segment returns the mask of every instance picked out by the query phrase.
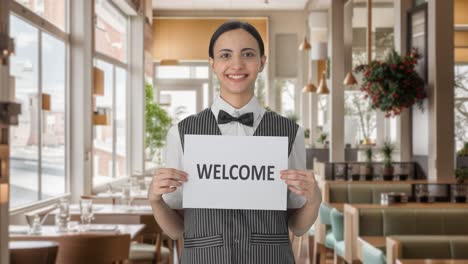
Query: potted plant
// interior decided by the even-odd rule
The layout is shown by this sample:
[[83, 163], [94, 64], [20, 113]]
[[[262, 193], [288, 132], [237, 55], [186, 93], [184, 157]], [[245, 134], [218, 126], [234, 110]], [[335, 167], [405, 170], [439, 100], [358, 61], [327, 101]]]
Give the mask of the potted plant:
[[451, 186], [452, 190], [453, 200], [458, 203], [465, 203], [467, 198], [467, 187], [468, 187], [465, 183], [465, 179], [468, 179], [468, 168], [462, 167], [464, 168], [459, 168], [455, 169], [455, 175], [457, 182], [458, 183]]
[[375, 60], [368, 65], [360, 65], [355, 68], [355, 72], [361, 72], [364, 74], [363, 81], [360, 90], [365, 93], [365, 98], [369, 98], [373, 109], [379, 109], [384, 112], [386, 117], [395, 116], [399, 115], [404, 108], [410, 108], [415, 104], [422, 110], [424, 100], [427, 96], [424, 86], [424, 82], [415, 70], [415, 66], [421, 55], [414, 51], [405, 56], [401, 56], [394, 49], [386, 55], [385, 61]]
[[388, 181], [393, 180], [393, 175], [394, 169], [392, 163], [392, 157], [395, 147], [390, 141], [385, 141], [381, 149], [381, 151], [383, 155], [383, 163], [384, 165], [382, 174], [385, 181]]
[[317, 143], [318, 143], [325, 148], [326, 147], [327, 135], [328, 137], [327, 133], [322, 131], [318, 136], [317, 141], [316, 139]]
[[457, 168], [468, 167], [468, 142], [464, 142], [464, 147], [461, 149], [457, 151], [456, 160], [456, 166]]
[[145, 145], [149, 152], [150, 157], [155, 158], [159, 166], [162, 160], [161, 155], [161, 150], [165, 143], [165, 138], [168, 131], [172, 123], [172, 119], [165, 110], [158, 105], [154, 100], [153, 89], [152, 85], [148, 84], [145, 84], [145, 112], [146, 130]]
[[364, 150], [365, 157], [366, 159], [365, 164], [361, 165], [360, 172], [361, 175], [364, 175], [366, 181], [372, 181], [373, 179], [373, 166], [372, 162], [373, 152], [371, 147], [369, 147]]

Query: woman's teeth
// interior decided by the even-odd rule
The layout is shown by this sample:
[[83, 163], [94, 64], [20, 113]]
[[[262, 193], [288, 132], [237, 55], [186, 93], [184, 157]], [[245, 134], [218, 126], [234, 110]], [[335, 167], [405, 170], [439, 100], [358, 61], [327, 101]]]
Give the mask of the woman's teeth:
[[243, 74], [241, 75], [228, 75], [227, 74], [228, 78], [237, 80], [242, 79], [247, 77], [248, 76]]

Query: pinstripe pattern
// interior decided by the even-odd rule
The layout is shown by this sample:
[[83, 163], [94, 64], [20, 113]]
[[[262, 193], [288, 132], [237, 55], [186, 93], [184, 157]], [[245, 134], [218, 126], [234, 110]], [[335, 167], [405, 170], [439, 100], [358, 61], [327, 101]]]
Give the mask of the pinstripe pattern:
[[[184, 209], [184, 248], [182, 252], [182, 264], [216, 263], [223, 264], [247, 263], [284, 264], [295, 263], [288, 235], [288, 218], [287, 211], [259, 210], [196, 209]], [[283, 136], [288, 137], [288, 154], [290, 154], [298, 129], [298, 125], [273, 112], [266, 111], [253, 136]], [[190, 116], [180, 122], [178, 126], [182, 147], [184, 147], [184, 135], [188, 134], [209, 135], [221, 135], [216, 119], [209, 108], [197, 114]]]

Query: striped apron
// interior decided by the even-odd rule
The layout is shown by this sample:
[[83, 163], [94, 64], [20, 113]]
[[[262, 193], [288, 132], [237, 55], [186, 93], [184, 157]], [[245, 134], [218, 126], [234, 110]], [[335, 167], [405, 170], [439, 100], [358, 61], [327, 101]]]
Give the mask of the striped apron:
[[[202, 209], [186, 208], [184, 212], [184, 246], [181, 259], [182, 264], [208, 263], [225, 264], [247, 263], [258, 264], [287, 264], [294, 263], [294, 258], [288, 234], [288, 216], [287, 211], [261, 210]], [[298, 129], [298, 125], [283, 117], [273, 112], [266, 111], [253, 136], [277, 136], [288, 137], [288, 154], [290, 154]], [[190, 116], [180, 122], [178, 126], [182, 147], [184, 147], [184, 135], [188, 134], [203, 135], [221, 135], [216, 119], [209, 107], [198, 114]]]

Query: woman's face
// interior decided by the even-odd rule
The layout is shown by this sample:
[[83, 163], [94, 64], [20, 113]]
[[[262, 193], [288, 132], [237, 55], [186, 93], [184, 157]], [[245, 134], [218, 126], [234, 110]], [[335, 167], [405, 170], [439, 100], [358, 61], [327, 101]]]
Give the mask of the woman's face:
[[260, 56], [259, 46], [255, 38], [249, 33], [242, 29], [238, 29], [225, 32], [216, 40], [213, 50], [214, 59], [210, 57], [210, 63], [213, 70], [219, 79], [221, 86], [221, 95], [225, 96], [240, 95], [253, 95], [254, 86], [258, 73], [262, 71], [266, 60], [265, 56]]

